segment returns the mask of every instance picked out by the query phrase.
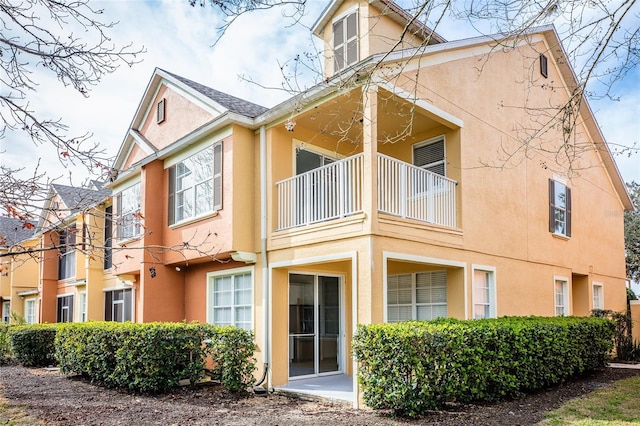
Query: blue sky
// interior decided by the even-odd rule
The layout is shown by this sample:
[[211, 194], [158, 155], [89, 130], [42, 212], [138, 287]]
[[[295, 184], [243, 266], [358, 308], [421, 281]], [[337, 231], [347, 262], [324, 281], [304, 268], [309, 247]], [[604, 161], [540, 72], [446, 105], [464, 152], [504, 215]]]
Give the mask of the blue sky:
[[[147, 49], [142, 62], [130, 68], [122, 67], [93, 89], [88, 99], [61, 85], [51, 76], [42, 77], [37, 95], [31, 99], [32, 107], [48, 117], [61, 119], [71, 127], [73, 134], [93, 133], [95, 141], [112, 155], [116, 153], [125, 135], [154, 68], [159, 67], [217, 89], [266, 106], [272, 106], [289, 97], [285, 92], [265, 89], [244, 81], [240, 76], [252, 79], [267, 87], [280, 87], [282, 80], [280, 66], [299, 54], [315, 51], [309, 29], [325, 6], [325, 0], [309, 0], [306, 15], [299, 25], [292, 26], [290, 20], [283, 17], [280, 10], [264, 11], [241, 17], [213, 48], [217, 28], [222, 23], [210, 7], [190, 7], [186, 0], [161, 1], [124, 0], [120, 1], [92, 1], [93, 8], [104, 8], [105, 20], [120, 21], [112, 39], [118, 44], [133, 44]], [[617, 101], [606, 99], [590, 103], [606, 139], [613, 145], [629, 146], [640, 141], [640, 70], [636, 70], [615, 88], [621, 99]], [[55, 152], [45, 146], [36, 147], [21, 134], [8, 133], [1, 142], [2, 162], [12, 167], [25, 166], [30, 173], [38, 158], [51, 177], [58, 177], [60, 183], [82, 184], [87, 174], [80, 168], [62, 168]], [[640, 181], [640, 153], [617, 156], [616, 161], [625, 181]], [[459, 24], [448, 23], [437, 30], [446, 38], [450, 40], [462, 35]]]

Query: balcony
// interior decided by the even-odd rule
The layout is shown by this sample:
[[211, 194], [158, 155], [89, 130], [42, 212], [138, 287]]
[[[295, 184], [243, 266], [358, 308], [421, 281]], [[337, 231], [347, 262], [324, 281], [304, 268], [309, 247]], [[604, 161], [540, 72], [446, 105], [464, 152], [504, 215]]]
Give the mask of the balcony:
[[[276, 183], [278, 211], [277, 231], [300, 227], [350, 216], [363, 211], [363, 155], [359, 154], [284, 180]], [[377, 162], [377, 207], [379, 212], [401, 217], [452, 228], [456, 227], [456, 181], [384, 155], [378, 153]]]

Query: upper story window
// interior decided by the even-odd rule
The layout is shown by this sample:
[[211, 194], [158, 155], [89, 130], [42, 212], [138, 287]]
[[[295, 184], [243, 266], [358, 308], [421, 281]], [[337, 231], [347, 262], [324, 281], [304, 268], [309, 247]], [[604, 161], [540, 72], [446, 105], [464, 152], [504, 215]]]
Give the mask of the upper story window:
[[113, 209], [111, 205], [105, 209], [104, 236], [104, 270], [112, 268], [112, 245], [113, 235], [112, 226], [113, 222], [112, 219], [113, 213]]
[[357, 10], [333, 22], [333, 37], [334, 59], [334, 71], [337, 72], [357, 62], [358, 60], [358, 27]]
[[445, 142], [444, 137], [440, 137], [413, 146], [413, 162], [415, 166], [419, 167], [431, 172], [444, 176], [446, 176], [446, 170], [445, 166], [446, 162], [445, 149]]
[[157, 104], [156, 113], [156, 121], [158, 124], [164, 122], [165, 120], [166, 105], [166, 101], [163, 97]]
[[551, 179], [549, 181], [549, 231], [555, 234], [570, 237], [571, 235], [571, 190], [564, 183]]
[[75, 276], [76, 258], [76, 250], [75, 246], [76, 242], [76, 229], [75, 225], [68, 228], [60, 230], [59, 234], [58, 261], [58, 279], [61, 280], [71, 278]]
[[125, 189], [116, 196], [117, 200], [117, 237], [120, 239], [126, 239], [136, 237], [141, 233], [140, 215], [141, 205], [141, 188], [139, 182]]
[[222, 209], [222, 142], [218, 142], [212, 146], [208, 147], [172, 166], [169, 170], [169, 225], [177, 223]]

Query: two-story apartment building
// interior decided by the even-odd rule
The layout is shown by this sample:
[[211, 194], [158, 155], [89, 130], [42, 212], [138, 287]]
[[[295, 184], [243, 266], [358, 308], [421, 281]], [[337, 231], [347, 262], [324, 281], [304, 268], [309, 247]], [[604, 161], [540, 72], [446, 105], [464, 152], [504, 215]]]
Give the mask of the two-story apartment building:
[[[86, 313], [103, 312], [94, 319], [130, 319], [137, 322], [193, 320], [235, 325], [254, 331], [270, 388], [324, 376], [347, 377], [357, 391], [357, 368], [350, 356], [350, 341], [357, 324], [451, 317], [471, 319], [513, 315], [588, 315], [593, 308], [625, 309], [623, 211], [634, 208], [591, 110], [584, 98], [576, 106], [572, 136], [583, 148], [578, 155], [566, 151], [564, 127], [543, 120], [540, 111], [563, 107], [577, 83], [553, 26], [541, 28], [516, 43], [498, 36], [449, 41], [417, 24], [390, 0], [331, 0], [312, 30], [325, 43], [325, 79], [321, 84], [274, 107], [265, 108], [160, 69], [152, 74], [114, 164], [120, 174], [109, 184], [114, 204], [93, 201], [113, 215], [113, 229], [99, 221], [91, 225], [114, 239], [109, 279], [102, 264], [80, 269], [76, 258], [75, 277], [60, 276], [60, 256], [45, 263], [37, 292], [42, 299], [42, 320], [58, 321], [71, 295], [75, 306], [83, 305], [82, 292], [89, 293]], [[77, 237], [83, 219], [78, 214], [66, 227], [76, 227], [75, 234], [57, 231], [44, 241]], [[90, 289], [102, 276], [99, 293]], [[497, 40], [511, 47], [495, 50]]]

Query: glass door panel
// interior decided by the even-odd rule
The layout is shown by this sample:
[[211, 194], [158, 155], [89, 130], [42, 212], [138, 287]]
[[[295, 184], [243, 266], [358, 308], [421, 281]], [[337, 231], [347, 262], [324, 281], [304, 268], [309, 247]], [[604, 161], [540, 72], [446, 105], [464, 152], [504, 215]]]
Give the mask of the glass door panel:
[[340, 323], [340, 281], [338, 277], [330, 277], [300, 274], [289, 274], [289, 377], [314, 375], [340, 371], [341, 328]]
[[318, 302], [319, 312], [319, 344], [320, 348], [319, 359], [319, 369], [318, 373], [332, 372], [340, 370], [339, 361], [340, 337], [340, 294], [339, 279], [336, 277], [328, 277], [318, 276], [318, 294], [319, 298]]
[[289, 373], [291, 377], [315, 374], [315, 292], [314, 275], [290, 274], [289, 291]]

